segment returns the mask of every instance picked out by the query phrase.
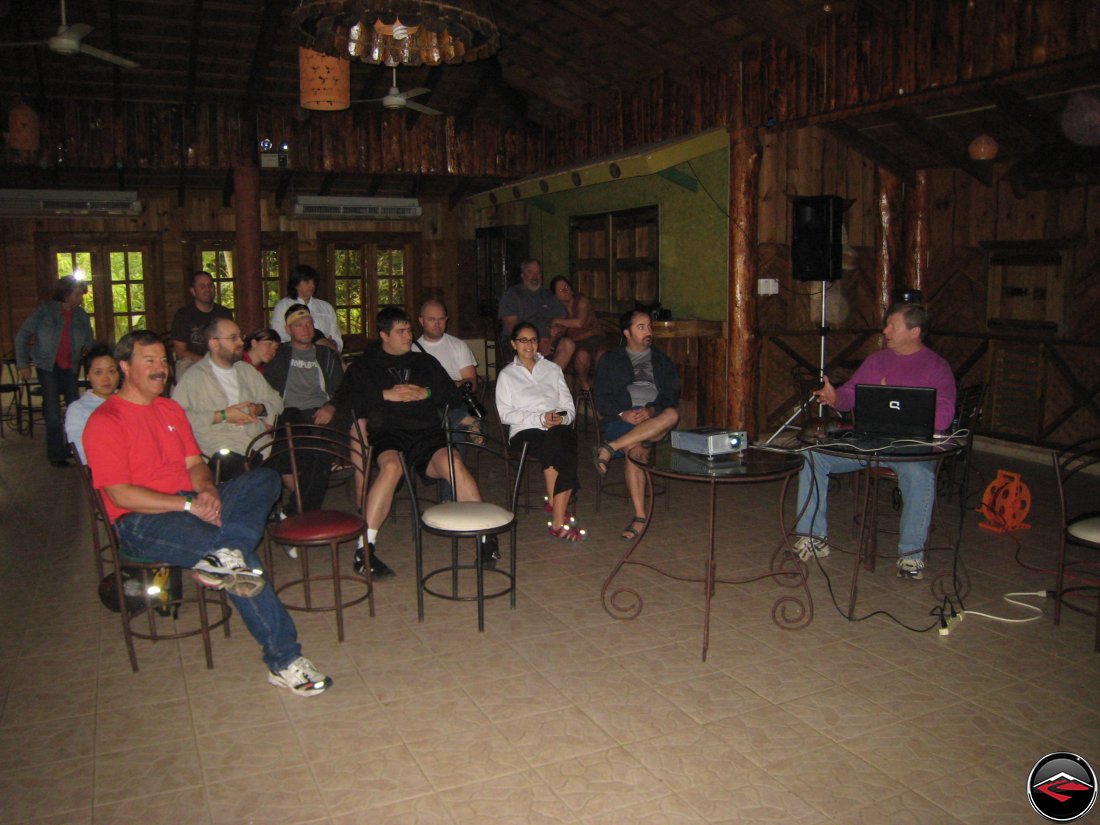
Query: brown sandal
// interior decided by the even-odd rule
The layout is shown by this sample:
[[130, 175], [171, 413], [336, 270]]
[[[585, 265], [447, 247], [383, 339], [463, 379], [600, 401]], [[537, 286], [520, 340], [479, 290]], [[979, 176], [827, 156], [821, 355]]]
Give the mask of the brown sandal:
[[[615, 451], [606, 441], [602, 441], [592, 449], [592, 454], [593, 462], [598, 473], [601, 478], [605, 477], [607, 473], [609, 463], [614, 457]], [[608, 456], [606, 459], [601, 457], [600, 450], [608, 450]]]
[[635, 516], [621, 532], [620, 539], [627, 540], [635, 540], [638, 536], [641, 530], [635, 529], [634, 524], [641, 524], [643, 531], [647, 521], [647, 517]]

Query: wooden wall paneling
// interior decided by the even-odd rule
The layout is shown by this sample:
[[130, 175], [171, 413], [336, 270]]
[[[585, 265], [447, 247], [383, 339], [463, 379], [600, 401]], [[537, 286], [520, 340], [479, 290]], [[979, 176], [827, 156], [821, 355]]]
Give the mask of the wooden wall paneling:
[[1016, 28], [1018, 5], [1014, 0], [998, 0], [994, 22], [995, 28], [993, 69], [998, 72], [1009, 70], [1014, 66], [1016, 58], [1017, 33]]

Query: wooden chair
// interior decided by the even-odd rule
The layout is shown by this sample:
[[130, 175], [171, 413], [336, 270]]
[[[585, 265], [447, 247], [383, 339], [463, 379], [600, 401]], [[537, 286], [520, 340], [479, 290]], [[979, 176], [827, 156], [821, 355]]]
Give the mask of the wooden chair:
[[[1062, 605], [1083, 614], [1097, 617], [1094, 637], [1094, 652], [1100, 652], [1100, 543], [1100, 509], [1096, 509], [1097, 481], [1087, 478], [1090, 469], [1100, 464], [1100, 437], [1093, 437], [1076, 443], [1062, 451], [1051, 454], [1059, 495], [1061, 524], [1055, 594], [1054, 625], [1060, 625]], [[1091, 608], [1066, 597], [1070, 593], [1083, 593], [1095, 590], [1096, 599]], [[1067, 561], [1067, 551], [1071, 546], [1083, 552], [1083, 556]], [[1067, 577], [1079, 582], [1067, 587]]]
[[[280, 595], [292, 588], [302, 588], [302, 601], [293, 603], [281, 598], [286, 609], [304, 612], [335, 612], [338, 640], [344, 641], [344, 610], [367, 600], [371, 618], [375, 615], [374, 592], [368, 564], [364, 576], [341, 573], [339, 546], [362, 539], [365, 547], [367, 526], [362, 516], [365, 510], [372, 452], [358, 426], [350, 434], [330, 428], [299, 424], [284, 424], [253, 439], [246, 450], [250, 468], [261, 465], [273, 466], [293, 477], [297, 514], [269, 524], [265, 534], [265, 567], [269, 584]], [[361, 496], [354, 513], [328, 509], [302, 511], [299, 463], [305, 453], [321, 454], [334, 463], [350, 464], [365, 474]], [[276, 586], [272, 544], [297, 548], [300, 576]], [[317, 574], [310, 569], [310, 555], [321, 549], [328, 549], [329, 573]], [[313, 590], [317, 582], [332, 582], [332, 602], [315, 604]], [[348, 598], [344, 594], [345, 583], [362, 592]]]

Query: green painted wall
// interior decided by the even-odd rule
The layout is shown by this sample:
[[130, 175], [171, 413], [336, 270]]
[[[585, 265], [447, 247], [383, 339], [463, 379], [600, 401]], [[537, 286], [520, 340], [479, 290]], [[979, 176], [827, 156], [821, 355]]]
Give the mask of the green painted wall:
[[569, 221], [572, 216], [620, 210], [657, 204], [660, 208], [660, 277], [662, 306], [672, 310], [674, 317], [724, 321], [726, 316], [728, 266], [728, 150], [721, 149], [675, 167], [678, 172], [697, 177], [702, 184], [695, 193], [656, 174], [584, 187], [576, 190], [540, 196], [539, 201], [553, 205], [554, 215], [533, 205], [529, 206], [530, 253], [542, 262], [545, 281], [569, 271]]

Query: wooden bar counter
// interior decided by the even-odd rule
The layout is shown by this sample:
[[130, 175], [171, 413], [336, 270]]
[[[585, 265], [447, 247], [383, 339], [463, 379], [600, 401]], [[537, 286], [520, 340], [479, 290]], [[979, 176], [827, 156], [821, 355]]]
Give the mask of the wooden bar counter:
[[725, 405], [726, 345], [722, 322], [690, 319], [677, 319], [668, 321], [653, 321], [654, 344], [672, 359], [678, 370], [681, 380], [680, 428], [724, 425]]

